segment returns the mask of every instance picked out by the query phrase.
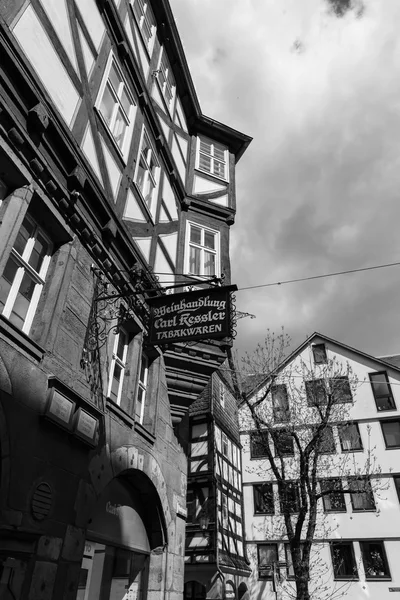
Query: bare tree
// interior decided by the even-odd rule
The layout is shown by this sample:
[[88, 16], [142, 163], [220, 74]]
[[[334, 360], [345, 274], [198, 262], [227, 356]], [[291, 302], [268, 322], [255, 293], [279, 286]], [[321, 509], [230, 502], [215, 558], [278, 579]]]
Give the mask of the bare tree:
[[[281, 582], [286, 596], [299, 600], [332, 600], [344, 595], [348, 582], [333, 589], [329, 581], [331, 567], [316, 555], [315, 541], [332, 538], [334, 525], [322, 506], [322, 501], [333, 503], [340, 502], [344, 494], [350, 494], [361, 503], [373, 502], [373, 494], [384, 488], [376, 476], [379, 472], [371, 446], [364, 451], [362, 461], [351, 452], [335, 454], [334, 427], [342, 428], [343, 437], [349, 440], [349, 448], [355, 447], [350, 438], [358, 433], [352, 426], [350, 412], [359, 384], [357, 378], [348, 365], [334, 358], [317, 365], [298, 356], [285, 360], [290, 340], [283, 330], [278, 336], [268, 331], [263, 345], [259, 344], [253, 353], [246, 354], [239, 362], [230, 354], [229, 363], [235, 390], [241, 404], [241, 429], [252, 431], [250, 442], [261, 458], [254, 469], [262, 469], [263, 479], [276, 483], [280, 502], [280, 517], [273, 517], [274, 525], [280, 532], [269, 532], [270, 538], [285, 540], [289, 546], [295, 582]], [[313, 581], [309, 580], [312, 566]]]

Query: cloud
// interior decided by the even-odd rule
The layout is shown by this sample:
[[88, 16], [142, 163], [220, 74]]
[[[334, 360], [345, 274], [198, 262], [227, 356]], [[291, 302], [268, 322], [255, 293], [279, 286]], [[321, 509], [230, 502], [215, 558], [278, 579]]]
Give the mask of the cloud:
[[[400, 4], [395, 0], [381, 2], [365, 1], [365, 14], [357, 20], [354, 11], [339, 19], [330, 14], [326, 0], [283, 0], [279, 2], [250, 0], [171, 0], [203, 112], [255, 137], [237, 168], [237, 219], [232, 231], [232, 268], [234, 281], [243, 287], [390, 262], [400, 259], [398, 236], [400, 165], [400, 41], [397, 30], [400, 14]], [[256, 320], [243, 319], [239, 323], [238, 345], [242, 348], [254, 347], [267, 327], [277, 330], [283, 324], [297, 343], [316, 330], [368, 352], [382, 354], [400, 351], [400, 326], [397, 307], [400, 294], [400, 271], [395, 268], [305, 283], [263, 288], [236, 293], [238, 309], [258, 315]], [[292, 52], [300, 43], [301, 52]]]

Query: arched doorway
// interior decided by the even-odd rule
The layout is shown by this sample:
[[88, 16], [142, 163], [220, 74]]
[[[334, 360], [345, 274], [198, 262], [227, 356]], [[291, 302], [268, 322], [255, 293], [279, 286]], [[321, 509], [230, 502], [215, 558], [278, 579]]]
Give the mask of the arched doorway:
[[189, 581], [185, 583], [184, 590], [184, 600], [206, 600], [206, 587], [197, 581]]
[[145, 600], [147, 596], [147, 588], [150, 554], [151, 550], [157, 546], [163, 533], [163, 525], [160, 521], [157, 498], [151, 498], [150, 488], [152, 484], [148, 482], [149, 493], [143, 497], [133, 485], [125, 478], [114, 478], [105, 488], [98, 499], [88, 523], [84, 553], [82, 560], [77, 600], [125, 600], [132, 598], [136, 600]]

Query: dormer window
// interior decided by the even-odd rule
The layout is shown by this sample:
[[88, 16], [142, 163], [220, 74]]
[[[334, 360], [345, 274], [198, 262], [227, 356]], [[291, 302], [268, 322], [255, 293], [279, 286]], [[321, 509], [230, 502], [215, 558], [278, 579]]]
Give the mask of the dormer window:
[[197, 165], [198, 169], [221, 179], [227, 180], [228, 178], [227, 162], [228, 156], [228, 151], [226, 147], [207, 138], [201, 137], [198, 140]]

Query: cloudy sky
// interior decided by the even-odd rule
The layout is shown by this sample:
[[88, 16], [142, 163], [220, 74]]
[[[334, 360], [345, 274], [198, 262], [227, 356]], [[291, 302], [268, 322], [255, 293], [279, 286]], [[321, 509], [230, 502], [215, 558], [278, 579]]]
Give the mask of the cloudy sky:
[[[341, 18], [329, 13], [328, 0], [170, 0], [182, 39], [203, 112], [255, 138], [237, 166], [237, 219], [232, 231], [232, 254], [233, 280], [239, 288], [400, 261], [400, 67], [400, 0], [364, 0], [364, 15], [358, 19], [354, 9]], [[238, 326], [237, 348], [250, 349], [262, 338], [266, 328], [278, 331], [283, 324], [296, 346], [315, 330], [374, 355], [400, 353], [400, 266], [307, 282], [238, 291], [237, 309], [256, 315], [256, 319], [240, 319]]]

